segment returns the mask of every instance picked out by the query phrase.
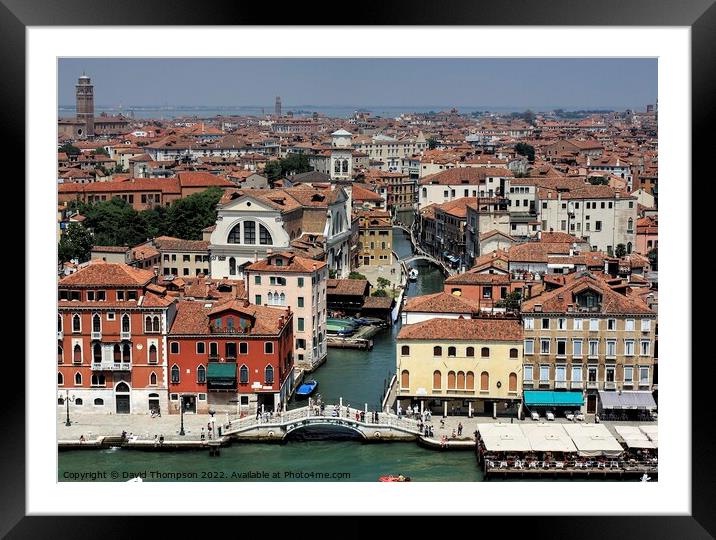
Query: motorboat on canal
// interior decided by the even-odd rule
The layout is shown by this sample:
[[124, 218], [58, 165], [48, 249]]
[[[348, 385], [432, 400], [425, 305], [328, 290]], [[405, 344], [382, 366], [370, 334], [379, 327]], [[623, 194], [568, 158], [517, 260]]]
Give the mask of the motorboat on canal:
[[419, 273], [417, 269], [413, 267], [411, 267], [408, 273], [408, 279], [411, 281], [416, 281], [418, 277]]
[[328, 318], [326, 324], [326, 330], [328, 335], [337, 335], [342, 337], [352, 335], [358, 327], [358, 324], [352, 320], [348, 319]]
[[312, 394], [318, 386], [318, 382], [314, 380], [309, 380], [302, 383], [296, 391], [296, 398], [306, 398]]
[[396, 476], [392, 475], [385, 475], [379, 477], [379, 481], [382, 482], [406, 482], [411, 481], [410, 477], [405, 476], [401, 475]]

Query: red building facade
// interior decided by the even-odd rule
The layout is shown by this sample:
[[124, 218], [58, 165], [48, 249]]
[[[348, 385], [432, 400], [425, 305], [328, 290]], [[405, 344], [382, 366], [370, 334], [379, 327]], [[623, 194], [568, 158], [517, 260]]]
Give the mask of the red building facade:
[[65, 395], [74, 398], [70, 407], [77, 413], [147, 414], [153, 409], [167, 410], [167, 381], [165, 343], [166, 330], [170, 325], [175, 312], [175, 301], [162, 297], [161, 288], [154, 284], [156, 277], [151, 271], [133, 268], [126, 265], [94, 261], [58, 282], [58, 341], [57, 364], [58, 406], [64, 406]]
[[177, 414], [183, 405], [185, 413], [205, 413], [211, 410], [232, 415], [255, 414], [257, 409], [276, 410], [288, 401], [293, 382], [293, 313], [288, 309], [253, 305], [244, 299], [231, 299], [214, 302], [180, 300], [167, 340], [169, 411]]

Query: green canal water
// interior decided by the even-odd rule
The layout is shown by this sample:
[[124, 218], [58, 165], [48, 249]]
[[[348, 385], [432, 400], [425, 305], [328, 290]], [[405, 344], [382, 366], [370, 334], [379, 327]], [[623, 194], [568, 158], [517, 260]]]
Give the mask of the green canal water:
[[[368, 444], [356, 441], [305, 440], [288, 442], [284, 444], [236, 444], [222, 449], [220, 457], [210, 457], [207, 451], [151, 452], [117, 449], [94, 451], [69, 451], [59, 453], [58, 479], [65, 482], [72, 473], [97, 470], [109, 472], [106, 481], [124, 481], [138, 473], [147, 473], [146, 481], [159, 480], [204, 481], [373, 481], [384, 474], [403, 474], [417, 481], [480, 481], [482, 477], [473, 452], [440, 452], [424, 449], [411, 442]], [[395, 372], [395, 349], [394, 338], [400, 327], [399, 322], [374, 337], [374, 348], [370, 351], [329, 349], [328, 361], [311, 375], [319, 382], [318, 390], [324, 402], [334, 403], [343, 397], [343, 403], [360, 409], [367, 403], [370, 410], [379, 407], [385, 385]], [[408, 297], [442, 291], [444, 277], [439, 269], [420, 261], [417, 265], [420, 273], [418, 281], [408, 285]], [[412, 250], [408, 237], [399, 229], [394, 229], [394, 249], [401, 257], [409, 255]], [[183, 473], [190, 475], [182, 478], [173, 478]]]

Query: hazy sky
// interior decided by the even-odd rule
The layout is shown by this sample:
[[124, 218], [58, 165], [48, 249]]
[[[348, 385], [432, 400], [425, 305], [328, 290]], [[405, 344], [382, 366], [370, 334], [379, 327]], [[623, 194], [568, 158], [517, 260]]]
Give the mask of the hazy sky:
[[502, 107], [625, 108], [642, 108], [657, 99], [657, 59], [137, 59], [72, 59], [59, 59], [59, 105], [73, 105], [76, 80], [84, 72], [91, 77], [95, 87], [95, 104], [99, 106], [134, 105], [272, 106], [276, 95], [281, 95], [284, 108], [303, 105], [408, 106]]

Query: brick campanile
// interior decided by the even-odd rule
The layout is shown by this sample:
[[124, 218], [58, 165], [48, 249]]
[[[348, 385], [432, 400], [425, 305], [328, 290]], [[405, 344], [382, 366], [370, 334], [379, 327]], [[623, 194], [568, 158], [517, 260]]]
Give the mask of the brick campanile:
[[94, 105], [93, 86], [89, 77], [83, 74], [79, 79], [76, 88], [76, 113], [78, 120], [84, 122], [84, 126], [79, 134], [80, 136], [89, 138], [94, 137]]

